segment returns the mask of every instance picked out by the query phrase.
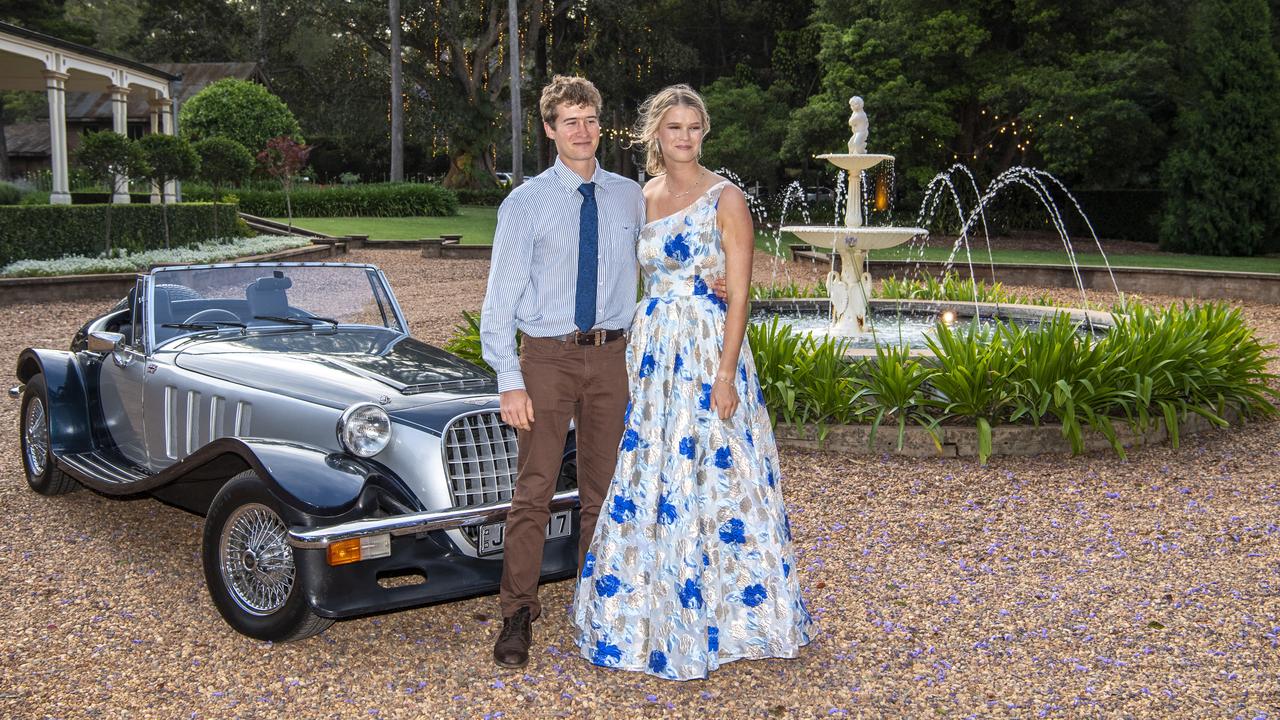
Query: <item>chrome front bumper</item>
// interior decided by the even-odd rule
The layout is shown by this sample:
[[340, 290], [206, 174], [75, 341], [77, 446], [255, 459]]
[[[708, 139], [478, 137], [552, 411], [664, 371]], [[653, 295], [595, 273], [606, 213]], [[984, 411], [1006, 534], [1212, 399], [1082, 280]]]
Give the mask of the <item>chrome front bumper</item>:
[[10, 398], [15, 399], [20, 398], [23, 390], [23, 386], [19, 385], [10, 388], [8, 392]]
[[[503, 521], [512, 507], [510, 500], [482, 505], [349, 522], [334, 526], [321, 528], [290, 528], [288, 542], [290, 546], [302, 549], [323, 549], [336, 542], [384, 534], [395, 536], [483, 525]], [[577, 489], [554, 494], [550, 506], [552, 512], [571, 509], [579, 507], [579, 495]]]

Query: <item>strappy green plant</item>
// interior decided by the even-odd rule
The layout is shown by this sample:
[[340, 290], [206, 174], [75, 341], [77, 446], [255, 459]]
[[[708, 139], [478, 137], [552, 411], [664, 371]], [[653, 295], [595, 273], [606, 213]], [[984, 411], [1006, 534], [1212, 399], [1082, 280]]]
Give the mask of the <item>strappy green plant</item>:
[[962, 278], [958, 273], [948, 272], [939, 279], [929, 274], [919, 278], [901, 279], [886, 277], [877, 296], [886, 299], [902, 299], [1009, 304], [1024, 304], [1046, 306], [1053, 305], [1052, 299], [1045, 293], [1035, 296], [1025, 296], [1009, 293], [999, 281], [987, 286], [986, 281], [976, 281], [971, 278]]
[[999, 422], [1011, 412], [1018, 396], [1018, 388], [1010, 379], [1022, 361], [1016, 347], [1003, 344], [998, 337], [998, 329], [986, 330], [975, 321], [954, 327], [939, 322], [932, 337], [926, 337], [926, 343], [935, 355], [936, 369], [929, 382], [939, 399], [943, 421], [951, 417], [971, 419], [975, 422], [978, 435], [979, 462], [984, 464], [992, 451], [992, 424]]
[[924, 428], [934, 440], [935, 446], [941, 449], [941, 438], [937, 428], [940, 420], [936, 415], [938, 406], [929, 389], [929, 383], [936, 372], [935, 368], [910, 355], [909, 349], [897, 346], [878, 345], [874, 361], [863, 361], [858, 364], [866, 391], [860, 397], [857, 408], [858, 414], [871, 418], [869, 444], [873, 444], [880, 425], [886, 421], [894, 422], [898, 428], [897, 449], [902, 450], [906, 426], [910, 423]]
[[[493, 370], [483, 358], [480, 334], [480, 314], [462, 310], [463, 322], [455, 326], [453, 335], [448, 342], [444, 345], [444, 349], [493, 373]], [[523, 335], [517, 330], [516, 335], [516, 346], [519, 350]]]

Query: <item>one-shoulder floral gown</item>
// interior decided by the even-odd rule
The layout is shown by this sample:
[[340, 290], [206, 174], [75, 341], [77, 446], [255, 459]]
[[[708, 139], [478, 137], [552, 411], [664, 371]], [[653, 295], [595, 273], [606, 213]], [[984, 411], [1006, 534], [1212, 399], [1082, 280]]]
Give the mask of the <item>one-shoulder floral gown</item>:
[[724, 663], [743, 658], [794, 657], [809, 640], [810, 618], [800, 594], [773, 433], [748, 345], [744, 340], [734, 381], [741, 402], [731, 419], [722, 422], [710, 407], [710, 393], [721, 355], [726, 307], [706, 284], [724, 272], [724, 257], [715, 216], [723, 183], [712, 187], [689, 208], [644, 226], [637, 249], [647, 293], [636, 308], [627, 355], [631, 399], [615, 474], [578, 581], [573, 612], [581, 654], [596, 665], [637, 670], [672, 679], [702, 678]]

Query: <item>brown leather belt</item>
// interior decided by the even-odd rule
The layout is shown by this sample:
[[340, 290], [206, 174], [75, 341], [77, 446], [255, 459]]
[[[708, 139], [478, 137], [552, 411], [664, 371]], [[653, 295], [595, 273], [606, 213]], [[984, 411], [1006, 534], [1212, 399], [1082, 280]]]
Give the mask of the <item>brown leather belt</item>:
[[546, 339], [556, 340], [563, 342], [571, 342], [578, 345], [591, 346], [599, 346], [619, 339], [625, 336], [625, 331], [621, 329], [601, 329], [597, 328], [586, 332], [577, 331], [561, 336], [554, 336]]

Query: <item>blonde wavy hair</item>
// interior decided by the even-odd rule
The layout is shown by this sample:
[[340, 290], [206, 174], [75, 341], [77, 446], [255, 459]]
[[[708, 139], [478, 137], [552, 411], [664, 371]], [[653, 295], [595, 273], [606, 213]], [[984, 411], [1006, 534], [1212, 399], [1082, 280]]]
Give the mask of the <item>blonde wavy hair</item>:
[[640, 107], [638, 120], [632, 132], [631, 147], [642, 146], [645, 151], [645, 169], [647, 174], [656, 175], [665, 173], [665, 167], [657, 137], [661, 122], [667, 111], [674, 107], [690, 107], [699, 113], [703, 127], [702, 134], [704, 141], [711, 128], [709, 115], [703, 98], [687, 84], [677, 84], [665, 88], [655, 93], [645, 100]]

